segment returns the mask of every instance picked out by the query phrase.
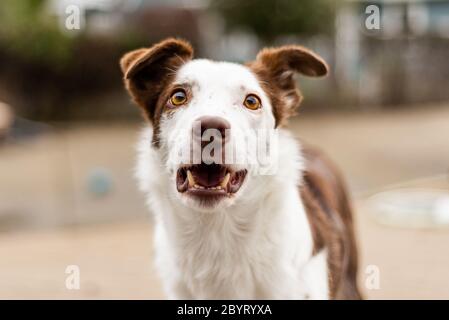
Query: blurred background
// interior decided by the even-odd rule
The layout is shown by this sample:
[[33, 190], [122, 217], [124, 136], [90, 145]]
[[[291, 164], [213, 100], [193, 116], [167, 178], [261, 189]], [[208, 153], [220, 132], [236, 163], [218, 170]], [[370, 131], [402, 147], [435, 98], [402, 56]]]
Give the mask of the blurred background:
[[[139, 130], [145, 125], [123, 88], [118, 60], [125, 52], [172, 36], [186, 38], [194, 45], [197, 57], [243, 62], [253, 59], [261, 47], [292, 43], [301, 44], [319, 53], [331, 65], [331, 74], [323, 80], [297, 78], [305, 98], [298, 115], [288, 125], [296, 136], [320, 147], [338, 164], [345, 176], [353, 198], [360, 253], [360, 286], [369, 299], [449, 299], [449, 161], [449, 1], [399, 0], [372, 1], [352, 0], [72, 0], [1, 0], [0, 5], [0, 298], [74, 298], [165, 298], [152, 264], [152, 220], [133, 177], [135, 146]], [[66, 288], [66, 268], [71, 265], [79, 266], [80, 289]]]

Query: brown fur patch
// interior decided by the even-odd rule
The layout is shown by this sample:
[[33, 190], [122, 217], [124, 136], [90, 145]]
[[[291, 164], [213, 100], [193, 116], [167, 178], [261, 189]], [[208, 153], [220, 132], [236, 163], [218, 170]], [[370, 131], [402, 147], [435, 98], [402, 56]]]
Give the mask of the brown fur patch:
[[156, 44], [149, 48], [143, 48], [132, 51], [124, 55], [121, 60], [120, 64], [124, 77], [125, 86], [136, 104], [142, 108], [145, 117], [153, 123], [153, 141], [154, 145], [158, 146], [159, 127], [161, 115], [168, 98], [169, 93], [167, 88], [172, 84], [176, 72], [183, 64], [192, 59], [193, 55], [193, 50], [191, 46], [188, 42], [182, 40], [170, 38]]
[[328, 74], [328, 67], [324, 60], [311, 51], [300, 46], [296, 46], [291, 45], [277, 48], [266, 48], [260, 51], [255, 61], [246, 64], [257, 76], [263, 88], [269, 96], [273, 107], [273, 112], [276, 122], [276, 126], [282, 126], [290, 116], [294, 115], [302, 100], [302, 96], [296, 84], [294, 77], [295, 72], [308, 76], [316, 77]]
[[318, 253], [321, 249], [326, 248], [328, 255], [329, 283], [331, 299], [360, 299], [361, 296], [357, 286], [357, 276], [358, 262], [356, 242], [354, 231], [352, 213], [343, 181], [337, 169], [320, 151], [305, 145], [302, 152], [306, 160], [306, 168], [303, 178], [304, 182], [300, 191], [311, 227], [314, 241], [314, 252]]

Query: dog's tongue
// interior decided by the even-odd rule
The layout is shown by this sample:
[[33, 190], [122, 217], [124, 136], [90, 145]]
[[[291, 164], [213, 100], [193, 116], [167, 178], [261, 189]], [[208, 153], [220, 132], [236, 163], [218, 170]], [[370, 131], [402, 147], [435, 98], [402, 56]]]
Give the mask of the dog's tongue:
[[201, 164], [202, 165], [195, 166], [191, 168], [191, 172], [194, 177], [196, 183], [202, 186], [207, 187], [213, 187], [219, 185], [221, 181], [222, 181], [226, 174], [226, 168], [223, 166], [212, 164], [211, 165]]

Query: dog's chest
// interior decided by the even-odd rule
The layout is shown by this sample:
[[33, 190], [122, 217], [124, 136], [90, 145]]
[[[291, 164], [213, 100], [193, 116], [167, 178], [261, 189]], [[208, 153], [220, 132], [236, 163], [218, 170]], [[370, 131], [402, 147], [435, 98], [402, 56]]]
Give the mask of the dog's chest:
[[212, 237], [205, 239], [201, 244], [197, 243], [185, 247], [181, 255], [180, 264], [180, 268], [183, 275], [183, 279], [194, 298], [241, 298], [254, 296], [259, 281], [257, 274], [261, 264], [255, 260], [259, 258], [253, 254], [250, 248], [243, 246], [232, 241], [221, 241]]
[[196, 229], [184, 243], [179, 253], [179, 272], [182, 276], [181, 280], [192, 298], [207, 299], [224, 299], [228, 298], [239, 299], [257, 298], [262, 299], [302, 299], [310, 297], [319, 298], [327, 298], [327, 273], [326, 258], [306, 258], [300, 254], [296, 254], [302, 249], [298, 245], [306, 243], [298, 238], [285, 239], [281, 229], [276, 233], [270, 232], [261, 234], [256, 237], [250, 237], [256, 233], [247, 225], [243, 223], [236, 224], [235, 221], [220, 221], [219, 224], [210, 225], [205, 224], [201, 230]]

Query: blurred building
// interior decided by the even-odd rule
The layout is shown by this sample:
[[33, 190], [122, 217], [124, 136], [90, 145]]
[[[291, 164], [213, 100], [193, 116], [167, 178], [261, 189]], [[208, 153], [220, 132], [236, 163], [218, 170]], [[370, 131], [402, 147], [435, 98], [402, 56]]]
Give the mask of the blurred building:
[[[29, 4], [27, 10], [22, 10], [23, 4], [10, 0], [0, 3], [0, 17], [3, 21], [0, 31], [0, 99], [13, 106], [16, 115], [36, 120], [59, 120], [125, 118], [138, 117], [136, 109], [123, 106], [130, 102], [123, 88], [118, 62], [123, 53], [138, 47], [147, 46], [166, 37], [183, 37], [194, 45], [197, 57], [243, 62], [253, 59], [262, 46], [295, 43], [309, 47], [324, 57], [331, 67], [330, 76], [317, 80], [301, 77], [299, 81], [305, 97], [304, 110], [331, 109], [349, 107], [355, 109], [441, 101], [449, 99], [447, 87], [449, 76], [449, 1], [389, 0], [370, 1], [358, 0], [336, 1], [328, 20], [335, 20], [326, 32], [313, 29], [303, 33], [276, 34], [268, 45], [254, 28], [230, 28], [225, 15], [213, 6], [215, 0], [45, 0], [40, 7]], [[66, 25], [71, 8], [79, 10], [80, 30], [68, 29]], [[374, 13], [367, 9], [372, 6], [377, 7], [379, 28], [369, 29], [366, 23]], [[277, 11], [272, 14], [281, 25], [287, 12]], [[238, 12], [244, 7], [240, 2], [224, 2]], [[249, 14], [258, 9], [257, 4], [252, 3]], [[266, 1], [271, 5], [277, 4], [274, 0]]]
[[[396, 105], [412, 103], [441, 101], [449, 99], [449, 93], [447, 89], [449, 82], [449, 65], [446, 60], [449, 55], [449, 1], [397, 0], [370, 1], [358, 0], [348, 0], [339, 8], [336, 20], [336, 30], [335, 51], [337, 83], [341, 94], [345, 100], [352, 101], [362, 106], [373, 105]], [[379, 22], [378, 27], [373, 27], [372, 23], [377, 13]]]
[[147, 45], [167, 37], [181, 37], [189, 40], [197, 50], [196, 54], [222, 60], [243, 61], [253, 58], [258, 48], [257, 36], [241, 30], [230, 33], [224, 32], [224, 23], [221, 18], [210, 10], [210, 0], [79, 0], [49, 0], [49, 11], [58, 16], [61, 30], [66, 31], [65, 23], [67, 16], [67, 7], [72, 6], [80, 7], [82, 26], [82, 30], [94, 36], [114, 36], [124, 30], [129, 30], [140, 35], [147, 40]]
[[195, 43], [199, 43], [199, 27], [200, 13], [206, 9], [207, 5], [207, 1], [203, 0], [49, 0], [48, 8], [51, 13], [58, 15], [60, 27], [62, 31], [67, 31], [65, 24], [71, 8], [75, 7], [79, 10], [81, 18], [81, 30], [93, 36], [115, 36], [125, 30], [137, 33], [150, 41], [154, 41], [162, 38], [176, 35], [190, 39]]

